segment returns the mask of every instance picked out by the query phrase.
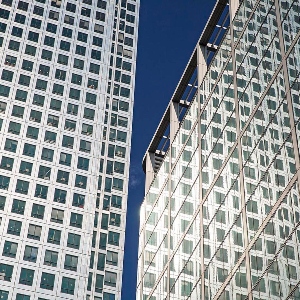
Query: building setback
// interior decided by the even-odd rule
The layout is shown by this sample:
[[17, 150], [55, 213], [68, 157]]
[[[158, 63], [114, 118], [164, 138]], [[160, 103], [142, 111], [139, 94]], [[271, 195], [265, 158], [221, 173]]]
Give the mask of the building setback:
[[137, 300], [186, 299], [197, 300], [220, 299], [244, 300], [273, 299], [300, 299], [300, 269], [299, 265], [300, 249], [300, 198], [299, 194], [300, 174], [299, 152], [300, 138], [300, 0], [229, 0], [218, 0], [146, 153], [143, 162], [143, 167], [146, 174], [146, 195], [141, 208], [140, 225]]
[[21, 300], [73, 299], [118, 300], [121, 294], [124, 244], [133, 106], [135, 79], [139, 0], [0, 0], [0, 206], [0, 298]]

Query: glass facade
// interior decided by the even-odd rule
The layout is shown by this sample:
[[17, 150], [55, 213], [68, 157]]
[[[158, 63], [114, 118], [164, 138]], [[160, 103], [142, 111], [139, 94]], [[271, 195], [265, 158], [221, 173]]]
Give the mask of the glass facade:
[[0, 224], [0, 299], [121, 299], [123, 260], [133, 105], [134, 96], [139, 0], [0, 0]]
[[[300, 299], [300, 270], [299, 266], [300, 222], [299, 167], [300, 115], [299, 111], [300, 69], [300, 4], [298, 0], [252, 0], [232, 1], [220, 12], [228, 10], [228, 28], [223, 35], [212, 59], [208, 61], [208, 54], [214, 45], [201, 42], [207, 33], [203, 34], [195, 50], [196, 64], [194, 64], [195, 80], [184, 88], [195, 87], [191, 100], [182, 118], [172, 115], [172, 109], [185, 101], [187, 93], [181, 93], [181, 102], [175, 96], [169, 104], [170, 137], [167, 151], [153, 150], [153, 144], [149, 147], [145, 160], [146, 178], [151, 178], [146, 190], [146, 195], [141, 208], [140, 225], [137, 299], [157, 300], [166, 299], [235, 299]], [[221, 9], [216, 4], [215, 11]], [[156, 159], [158, 151], [161, 159]], [[208, 24], [212, 24], [215, 20], [211, 19]]]

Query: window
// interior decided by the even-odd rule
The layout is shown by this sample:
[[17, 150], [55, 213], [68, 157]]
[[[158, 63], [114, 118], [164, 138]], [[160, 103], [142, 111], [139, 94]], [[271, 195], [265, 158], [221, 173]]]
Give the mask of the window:
[[36, 146], [34, 145], [29, 144], [25, 143], [24, 146], [23, 151], [23, 155], [30, 156], [30, 157], [34, 157], [36, 148]]
[[45, 142], [47, 142], [51, 144], [55, 143], [56, 139], [56, 134], [55, 132], [47, 131], [45, 133]]
[[82, 124], [82, 131], [81, 133], [86, 135], [89, 136], [93, 134], [93, 126], [91, 125], [86, 124]]
[[28, 10], [28, 3], [21, 1], [19, 1], [18, 6], [17, 8], [21, 10], [26, 11]]
[[8, 281], [10, 282], [12, 278], [13, 268], [13, 266], [1, 263], [0, 264], [0, 273], [2, 274], [4, 275], [2, 275], [0, 280]]
[[47, 250], [45, 252], [44, 261], [44, 265], [46, 265], [50, 266], [55, 267], [57, 266], [58, 256], [58, 252]]
[[86, 93], [86, 103], [93, 104], [95, 105], [96, 103], [97, 95], [90, 93]]
[[84, 20], [80, 19], [79, 26], [80, 28], [88, 30], [86, 29], [89, 29], [89, 21]]
[[21, 200], [14, 199], [13, 202], [11, 212], [23, 215], [24, 214], [26, 202]]
[[57, 21], [59, 18], [59, 12], [53, 11], [50, 10], [49, 14], [49, 18]]
[[106, 271], [105, 274], [105, 279], [104, 284], [106, 285], [115, 287], [116, 286], [117, 274], [115, 273]]
[[13, 167], [14, 159], [8, 157], [2, 156], [1, 165], [0, 163], [0, 168], [5, 169], [11, 171]]
[[64, 23], [72, 25], [74, 24], [74, 18], [70, 16], [66, 15], [65, 15], [64, 19]]
[[35, 4], [34, 8], [33, 13], [40, 16], [43, 16], [44, 11], [43, 7], [37, 6]]
[[59, 119], [59, 117], [52, 115], [49, 114], [48, 116], [47, 125], [55, 127], [58, 127]]
[[19, 172], [19, 173], [27, 175], [31, 175], [32, 169], [33, 164], [29, 162], [23, 161], [22, 160], [20, 165]]
[[44, 166], [40, 166], [39, 168], [38, 177], [43, 179], [48, 180], [50, 179], [51, 172], [51, 168], [49, 167]]
[[41, 159], [44, 160], [49, 161], [53, 161], [54, 150], [49, 149], [45, 148], [43, 148], [42, 151]]
[[26, 19], [26, 16], [16, 13], [15, 20], [14, 21], [21, 24], [24, 24]]
[[13, 78], [13, 74], [14, 74], [12, 71], [4, 70], [3, 69], [1, 79], [7, 81], [11, 82]]
[[37, 79], [35, 88], [43, 91], [46, 91], [47, 87], [47, 81], [41, 80], [42, 79]]
[[0, 32], [3, 32], [3, 34], [6, 30], [7, 24], [0, 22]]
[[87, 42], [88, 35], [84, 33], [80, 32], [78, 32], [77, 40], [83, 42], [87, 43], [85, 42]]
[[63, 293], [74, 295], [75, 287], [75, 279], [64, 277], [62, 278], [61, 291]]
[[50, 228], [48, 233], [48, 237], [47, 242], [50, 243], [56, 244], [58, 245], [60, 244], [61, 236], [61, 231], [59, 230], [52, 229]]
[[72, 29], [63, 27], [62, 34], [64, 36], [68, 38], [72, 38]]
[[38, 42], [39, 36], [39, 34], [35, 32], [29, 31], [28, 36], [28, 40], [35, 42]]
[[78, 257], [76, 256], [74, 256], [66, 254], [65, 258], [64, 267], [65, 269], [73, 271], [77, 271]]
[[31, 109], [30, 116], [29, 120], [32, 121], [40, 123], [41, 122], [42, 114], [40, 111], [32, 110]]
[[95, 24], [94, 28], [94, 32], [102, 34], [103, 32], [104, 34], [104, 26], [103, 25]]
[[81, 71], [84, 67], [84, 61], [79, 59], [74, 58], [74, 63], [73, 67], [79, 69], [81, 69]]
[[19, 294], [19, 292], [16, 296], [16, 300], [30, 300], [30, 296], [22, 294]]
[[87, 49], [83, 46], [77, 45], [76, 48], [75, 53], [79, 55], [85, 56], [86, 50]]
[[90, 153], [91, 149], [91, 142], [86, 141], [84, 140], [80, 140], [80, 149], [78, 150], [85, 152]]
[[99, 37], [95, 37], [94, 35], [93, 40], [93, 45], [100, 47], [102, 47], [103, 39]]
[[78, 105], [73, 104], [69, 103], [68, 104], [67, 109], [67, 113], [73, 115], [77, 115], [78, 113]]
[[64, 91], [64, 87], [63, 85], [55, 84], [54, 83], [52, 93], [58, 95], [62, 96]]
[[35, 263], [37, 259], [38, 252], [38, 248], [36, 247], [26, 245], [25, 248], [23, 259], [23, 260], [33, 262]]
[[39, 67], [39, 71], [38, 71], [40, 75], [49, 76], [50, 67], [48, 66], [47, 66], [40, 64]]
[[88, 88], [97, 89], [98, 87], [98, 80], [90, 78], [88, 78], [87, 88], [88, 86]]
[[38, 219], [42, 219], [44, 218], [45, 206], [37, 204], [33, 204], [31, 213], [31, 217], [38, 218]]
[[[8, 295], [10, 294], [6, 291], [0, 290], [0, 299], [4, 300], [8, 300]], [[3, 4], [3, 1], [2, 2]]]
[[31, 24], [30, 26], [35, 28], [40, 29], [41, 27], [41, 20], [40, 20], [33, 18], [32, 17]]
[[71, 3], [67, 2], [66, 10], [71, 12], [75, 13], [76, 9], [76, 5]]
[[52, 59], [52, 55], [53, 53], [51, 51], [43, 49], [42, 52], [41, 58], [46, 60], [51, 61]]
[[66, 51], [70, 51], [70, 43], [66, 41], [63, 41], [63, 39], [60, 43], [60, 49]]
[[2, 189], [7, 190], [9, 186], [10, 178], [2, 175], [0, 175], [0, 189]]
[[81, 85], [82, 81], [82, 77], [81, 75], [73, 74], [72, 75], [71, 82], [78, 85]]
[[40, 285], [40, 288], [49, 290], [53, 290], [54, 287], [55, 275], [43, 272], [42, 273]]
[[72, 157], [71, 154], [63, 153], [62, 154], [61, 152], [60, 157], [59, 163], [65, 165], [69, 166], [71, 165], [71, 161]]
[[68, 148], [72, 149], [73, 147], [74, 142], [74, 138], [72, 137], [63, 135], [62, 144], [62, 146]]
[[24, 194], [28, 194], [29, 186], [29, 182], [21, 180], [18, 179], [17, 182], [15, 191], [18, 193]]
[[35, 193], [35, 197], [36, 197], [40, 198], [45, 199], [47, 198], [48, 188], [48, 187], [43, 185], [37, 184], [36, 187]]
[[19, 283], [22, 284], [30, 286], [32, 286], [33, 282], [34, 274], [34, 270], [32, 270], [23, 268], [22, 267], [20, 276], [19, 281]]
[[6, 55], [5, 60], [5, 65], [12, 67], [15, 67], [17, 62], [17, 58], [13, 56], [9, 55]]
[[122, 197], [114, 195], [112, 195], [111, 202], [111, 206], [113, 207], [120, 208], [121, 210], [122, 204]]
[[110, 223], [108, 224], [115, 226], [120, 227], [121, 221], [121, 215], [119, 214], [114, 213], [110, 213]]
[[80, 96], [80, 90], [74, 89], [75, 88], [70, 88], [69, 97], [72, 99], [79, 100]]
[[10, 39], [8, 48], [11, 50], [15, 51], [19, 51], [20, 45], [20, 43], [16, 41], [11, 40]]
[[50, 104], [50, 109], [57, 110], [55, 111], [60, 111], [61, 109], [62, 102], [58, 100], [52, 98]]
[[41, 226], [33, 225], [34, 224], [29, 224], [28, 233], [27, 237], [31, 239], [37, 240], [41, 240], [40, 239], [42, 228]]
[[30, 77], [25, 75], [20, 74], [22, 75], [19, 76], [19, 80], [18, 82], [20, 85], [29, 86], [30, 82]]
[[54, 47], [55, 39], [53, 37], [45, 36], [44, 41], [44, 45], [51, 47]]
[[47, 23], [46, 31], [51, 32], [49, 33], [54, 33], [55, 34], [57, 30], [57, 25], [51, 23]]
[[83, 215], [74, 213], [71, 213], [70, 222], [70, 226], [81, 228], [82, 228]]
[[95, 291], [98, 293], [102, 293], [103, 289], [103, 280], [104, 278], [103, 277], [105, 276], [97, 274], [96, 277], [95, 287]]
[[59, 169], [57, 175], [57, 179], [56, 181], [60, 183], [67, 184], [68, 184], [69, 178], [69, 172], [64, 171], [60, 170]]
[[78, 249], [80, 248], [80, 239], [81, 239], [80, 235], [75, 234], [71, 233], [68, 234], [67, 245], [68, 247]]
[[89, 166], [89, 159], [81, 157], [78, 157], [78, 159], [77, 168], [80, 169], [84, 170], [88, 170]]
[[63, 82], [66, 78], [66, 71], [60, 70], [61, 69], [56, 69], [55, 76], [56, 79], [63, 80]]
[[118, 265], [118, 254], [117, 252], [107, 251], [106, 260], [106, 264], [116, 266]]
[[36, 52], [36, 47], [30, 45], [26, 45], [25, 52], [25, 54], [33, 56], [35, 56]]
[[94, 120], [95, 112], [93, 109], [85, 108], [84, 109], [84, 118], [92, 120]]
[[104, 22], [105, 22], [105, 13], [104, 13], [97, 11], [96, 14], [96, 20], [98, 20]]
[[8, 132], [14, 134], [19, 135], [20, 133], [21, 128], [21, 124], [14, 122], [11, 121], [9, 124]]
[[96, 74], [99, 74], [100, 70], [100, 66], [96, 64], [92, 63], [90, 63], [90, 67], [89, 72]]
[[91, 58], [97, 60], [101, 60], [101, 52], [96, 50], [93, 50], [92, 48], [91, 57]]
[[22, 65], [22, 69], [27, 70], [25, 71], [29, 71], [31, 72], [33, 68], [33, 62], [27, 60], [23, 60]]
[[[5, 241], [4, 244], [3, 251], [2, 255], [5, 256], [15, 258], [16, 256], [18, 245], [18, 244], [13, 242], [7, 241]], [[1, 300], [1, 296], [0, 298]]]
[[[58, 59], [57, 61], [59, 64], [66, 65], [68, 64], [68, 56], [67, 56], [60, 54], [58, 55]], [[60, 79], [59, 77], [58, 79]], [[64, 80], [63, 78], [62, 80]]]
[[27, 93], [28, 95], [27, 91], [25, 91], [17, 89], [16, 92], [15, 99], [20, 101], [25, 102], [27, 98]]
[[60, 203], [64, 203], [66, 202], [67, 192], [63, 190], [57, 189], [55, 189], [54, 197], [54, 201]]
[[2, 196], [0, 196], [0, 210], [4, 210], [6, 199], [6, 197]]
[[41, 108], [44, 104], [45, 97], [37, 94], [34, 94], [33, 99], [33, 104], [39, 106], [41, 106]]
[[115, 246], [119, 246], [119, 242], [120, 234], [115, 232], [109, 231], [108, 236], [108, 244], [115, 245]]
[[90, 17], [91, 13], [91, 9], [85, 8], [87, 7], [82, 7], [81, 11], [81, 15], [86, 17]]
[[81, 194], [74, 193], [73, 198], [73, 200], [72, 205], [76, 207], [82, 208], [84, 207], [85, 197], [84, 195], [79, 195]]
[[13, 152], [15, 153], [17, 149], [18, 142], [13, 140], [7, 139], [6, 139], [4, 147], [4, 150], [8, 151]]

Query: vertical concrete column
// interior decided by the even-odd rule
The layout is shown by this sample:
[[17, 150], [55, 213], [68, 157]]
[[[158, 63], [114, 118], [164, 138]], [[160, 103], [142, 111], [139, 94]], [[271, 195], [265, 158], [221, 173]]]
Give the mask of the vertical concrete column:
[[151, 152], [147, 152], [146, 157], [146, 170], [145, 191], [145, 196], [148, 191], [151, 183], [154, 177], [155, 173], [154, 169], [155, 165], [155, 153]]
[[[198, 138], [199, 142], [198, 147], [199, 173], [199, 193], [198, 195], [199, 199], [199, 203], [201, 203], [203, 198], [202, 191], [202, 178], [201, 174], [202, 166], [202, 159], [201, 136], [201, 118], [200, 114], [201, 110], [200, 95], [200, 87], [205, 75], [207, 71], [207, 46], [197, 45], [197, 70], [198, 92], [197, 96], [198, 106]], [[204, 300], [205, 298], [205, 287], [204, 280], [205, 282], [204, 273], [204, 252], [203, 229], [203, 204], [200, 204], [200, 208], [199, 212], [200, 218], [199, 231], [200, 239], [200, 255], [201, 277], [201, 299]]]

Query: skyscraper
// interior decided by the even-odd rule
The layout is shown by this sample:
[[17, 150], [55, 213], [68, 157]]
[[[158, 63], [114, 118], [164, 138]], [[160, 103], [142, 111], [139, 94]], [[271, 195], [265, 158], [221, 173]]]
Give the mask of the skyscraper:
[[300, 245], [300, 197], [299, 193], [300, 175], [299, 153], [300, 137], [299, 83], [300, 61], [300, 0], [218, 0], [198, 42], [142, 162], [146, 176], [146, 195], [141, 208], [137, 299], [157, 300], [168, 299], [189, 299], [193, 300], [222, 299], [242, 300], [249, 299], [300, 299], [300, 269], [299, 265]]
[[0, 0], [0, 7], [0, 174], [0, 299], [103, 299], [107, 300], [120, 299], [121, 291], [131, 133], [135, 77], [139, 0]]

